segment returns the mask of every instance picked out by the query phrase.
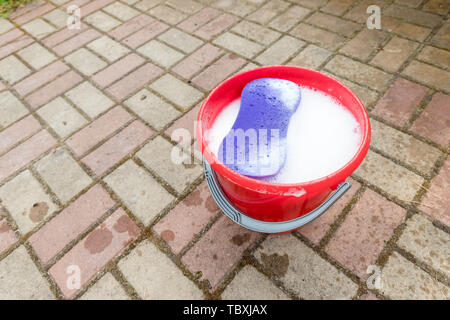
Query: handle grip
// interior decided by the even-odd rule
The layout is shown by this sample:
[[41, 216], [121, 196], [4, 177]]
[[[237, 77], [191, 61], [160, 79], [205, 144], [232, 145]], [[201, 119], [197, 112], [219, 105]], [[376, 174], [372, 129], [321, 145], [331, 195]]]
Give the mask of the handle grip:
[[337, 201], [352, 185], [348, 182], [344, 182], [338, 185], [337, 189], [334, 192], [327, 200], [314, 210], [298, 218], [291, 220], [279, 222], [270, 222], [254, 219], [244, 214], [235, 207], [224, 193], [217, 181], [216, 174], [207, 161], [203, 161], [205, 175], [209, 188], [214, 199], [221, 210], [232, 220], [238, 224], [250, 230], [265, 233], [282, 233], [292, 231], [308, 223], [317, 218], [321, 215]]

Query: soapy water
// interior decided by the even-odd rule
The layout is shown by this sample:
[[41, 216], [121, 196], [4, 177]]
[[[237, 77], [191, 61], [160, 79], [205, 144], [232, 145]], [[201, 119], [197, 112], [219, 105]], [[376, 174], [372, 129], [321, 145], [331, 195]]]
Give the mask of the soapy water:
[[[356, 153], [361, 141], [361, 129], [353, 114], [332, 97], [320, 91], [301, 86], [302, 99], [298, 108], [292, 116], [288, 128], [287, 139], [287, 152], [285, 164], [278, 173], [272, 176], [258, 179], [275, 183], [297, 183], [309, 181], [324, 177], [336, 171], [345, 165]], [[208, 135], [209, 148], [217, 157], [222, 142], [232, 128], [239, 112], [241, 99], [239, 98], [231, 103], [222, 110], [216, 118]], [[248, 138], [254, 136], [247, 130], [246, 134]], [[249, 144], [255, 146], [257, 142], [248, 140]], [[268, 131], [267, 135], [274, 134]], [[253, 130], [261, 130], [259, 127]]]

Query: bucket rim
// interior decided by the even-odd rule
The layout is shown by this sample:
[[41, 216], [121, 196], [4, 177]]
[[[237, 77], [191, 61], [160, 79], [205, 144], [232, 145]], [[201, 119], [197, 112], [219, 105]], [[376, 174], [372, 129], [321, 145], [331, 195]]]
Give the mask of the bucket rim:
[[[197, 142], [205, 161], [207, 161], [217, 174], [244, 188], [261, 193], [276, 195], [283, 195], [300, 197], [307, 193], [316, 193], [328, 188], [334, 189], [357, 169], [362, 162], [368, 151], [371, 137], [371, 128], [368, 114], [363, 104], [356, 94], [340, 81], [332, 77], [318, 71], [297, 66], [277, 65], [259, 67], [240, 72], [226, 79], [216, 86], [208, 95], [203, 102], [200, 109], [197, 117], [196, 134]], [[354, 101], [362, 115], [361, 138], [360, 144], [354, 156], [344, 165], [337, 170], [324, 177], [304, 182], [294, 183], [276, 183], [264, 181], [245, 176], [231, 169], [220, 161], [214, 153], [209, 149], [202, 126], [202, 120], [205, 110], [217, 92], [224, 86], [238, 80], [245, 75], [256, 73], [259, 75], [253, 79], [265, 77], [274, 77], [273, 72], [281, 75], [286, 72], [307, 73], [313, 76], [331, 81], [338, 85], [343, 90], [347, 92]], [[265, 72], [268, 72], [268, 76], [260, 75]], [[315, 87], [311, 88], [325, 92]]]

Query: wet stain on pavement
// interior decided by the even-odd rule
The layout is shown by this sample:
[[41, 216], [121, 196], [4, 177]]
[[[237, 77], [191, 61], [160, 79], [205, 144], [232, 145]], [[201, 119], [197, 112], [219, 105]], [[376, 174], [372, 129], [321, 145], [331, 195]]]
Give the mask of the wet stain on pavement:
[[201, 194], [199, 190], [195, 190], [185, 199], [184, 204], [187, 206], [197, 206], [201, 205], [203, 201], [201, 197]]
[[171, 230], [164, 230], [161, 234], [161, 238], [165, 241], [167, 242], [172, 241], [175, 239], [175, 235], [173, 231]]
[[261, 253], [261, 259], [264, 265], [267, 269], [274, 274], [279, 277], [283, 277], [286, 273], [288, 269], [289, 263], [289, 258], [287, 254], [282, 255], [284, 256], [279, 255], [276, 253], [269, 255], [267, 255], [263, 253]]
[[38, 202], [40, 203], [35, 203], [30, 210], [29, 216], [30, 220], [34, 222], [35, 223], [42, 221], [43, 219], [46, 215], [49, 209], [49, 206], [44, 202]]
[[128, 232], [129, 237], [134, 237], [138, 235], [139, 233], [139, 229], [128, 216], [121, 216], [114, 225], [113, 228], [116, 232], [121, 233]]
[[111, 243], [113, 238], [113, 235], [111, 231], [105, 228], [102, 228], [95, 230], [89, 235], [84, 243], [84, 247], [92, 254], [96, 254], [101, 252], [105, 250]]
[[211, 195], [209, 195], [205, 203], [205, 206], [208, 211], [212, 213], [218, 211], [219, 209], [215, 201]]
[[245, 242], [249, 241], [251, 237], [250, 233], [243, 233], [245, 234], [241, 234], [233, 236], [231, 240], [230, 241], [234, 244], [238, 246], [240, 246], [244, 244]]

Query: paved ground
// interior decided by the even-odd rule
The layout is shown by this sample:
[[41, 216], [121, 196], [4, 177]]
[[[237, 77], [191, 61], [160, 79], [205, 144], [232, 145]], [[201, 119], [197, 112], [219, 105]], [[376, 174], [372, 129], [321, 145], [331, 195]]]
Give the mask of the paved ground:
[[[145, 299], [218, 298], [295, 299], [299, 298], [364, 299], [406, 298], [437, 299], [450, 298], [450, 157], [450, 24], [446, 18], [449, 2], [445, 0], [296, 0], [278, 1], [109, 0], [41, 0], [0, 21], [0, 298], [60, 299], [65, 298]], [[200, 102], [216, 84], [237, 71], [267, 64], [293, 64], [318, 69], [343, 81], [360, 96], [371, 116], [373, 141], [367, 159], [351, 178], [352, 190], [321, 218], [292, 235], [270, 236], [250, 232], [235, 225], [219, 212], [207, 189], [200, 165], [174, 165], [170, 160], [172, 130], [179, 127], [191, 130]], [[382, 6], [382, 30], [366, 29], [366, 8], [370, 3]], [[66, 8], [73, 3], [82, 8], [81, 29], [66, 29]]]

